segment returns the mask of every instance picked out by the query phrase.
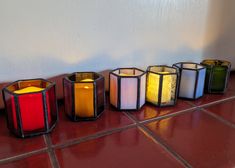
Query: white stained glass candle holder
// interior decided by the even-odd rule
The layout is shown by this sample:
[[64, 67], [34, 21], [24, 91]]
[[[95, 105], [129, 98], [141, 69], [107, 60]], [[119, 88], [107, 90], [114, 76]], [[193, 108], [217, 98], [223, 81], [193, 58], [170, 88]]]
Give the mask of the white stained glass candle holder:
[[204, 92], [204, 87], [206, 72], [206, 68], [203, 66], [199, 64], [190, 62], [180, 62], [172, 65], [177, 68], [178, 68], [180, 73], [179, 88], [178, 96], [179, 98], [192, 99], [197, 99], [203, 96]]
[[110, 97], [110, 103], [118, 109], [121, 110], [136, 110], [141, 108], [145, 103], [146, 83], [146, 72], [137, 68], [119, 68], [110, 72], [109, 77]]

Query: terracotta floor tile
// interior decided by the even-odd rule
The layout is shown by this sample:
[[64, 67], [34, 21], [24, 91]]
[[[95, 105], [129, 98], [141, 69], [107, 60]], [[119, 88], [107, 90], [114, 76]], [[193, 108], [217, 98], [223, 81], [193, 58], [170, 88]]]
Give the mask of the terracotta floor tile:
[[155, 118], [169, 114], [171, 114], [179, 111], [188, 109], [194, 107], [190, 105], [183, 100], [178, 100], [176, 106], [166, 107], [157, 107], [151, 104], [145, 104], [141, 109], [137, 111], [129, 112], [132, 115], [138, 120], [140, 121], [149, 119], [154, 118]]
[[35, 150], [40, 149], [45, 147], [43, 136], [38, 136], [31, 138], [21, 139], [16, 137], [8, 131], [5, 118], [1, 115], [0, 118], [1, 127], [0, 128], [0, 159], [10, 157], [28, 152]]
[[231, 100], [224, 102], [214, 105], [207, 107], [205, 109], [225, 119], [234, 124], [235, 124], [235, 99]]
[[67, 168], [77, 167], [90, 168], [94, 167], [107, 168], [142, 168], [144, 167], [149, 168], [154, 167], [152, 168], [160, 167], [162, 168], [167, 167], [171, 168], [182, 167], [182, 165], [158, 145], [155, 143], [136, 128], [132, 128], [124, 131], [100, 138], [88, 141], [68, 148], [57, 150], [56, 152], [61, 168]]
[[186, 160], [194, 167], [235, 167], [235, 129], [226, 125], [214, 118], [205, 113], [199, 111], [195, 111], [173, 117], [154, 122], [147, 124], [147, 127], [163, 140], [169, 146]]
[[127, 125], [134, 123], [126, 116], [121, 112], [116, 111], [114, 108], [108, 107], [107, 107], [102, 115], [96, 121], [92, 121], [74, 122], [70, 121], [64, 113], [64, 109], [62, 105], [59, 108], [59, 115], [60, 119], [58, 124], [54, 130], [51, 134], [52, 141], [54, 144], [59, 143], [66, 142], [66, 141], [71, 139], [78, 138], [86, 136], [97, 133], [97, 132], [106, 131], [114, 128], [118, 128]]
[[20, 160], [11, 162], [11, 163], [0, 165], [1, 168], [48, 168], [52, 167], [50, 161], [48, 154], [44, 153], [46, 154], [42, 154], [33, 156]]

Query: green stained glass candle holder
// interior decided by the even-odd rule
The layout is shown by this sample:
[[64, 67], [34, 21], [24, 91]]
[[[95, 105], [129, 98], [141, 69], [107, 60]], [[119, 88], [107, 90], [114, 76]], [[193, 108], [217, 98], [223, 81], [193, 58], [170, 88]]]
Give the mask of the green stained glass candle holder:
[[230, 73], [231, 65], [231, 63], [227, 61], [221, 60], [207, 59], [209, 60], [204, 60], [200, 63], [205, 66], [206, 66], [206, 75], [205, 88], [205, 92], [208, 93], [224, 93], [226, 90]]

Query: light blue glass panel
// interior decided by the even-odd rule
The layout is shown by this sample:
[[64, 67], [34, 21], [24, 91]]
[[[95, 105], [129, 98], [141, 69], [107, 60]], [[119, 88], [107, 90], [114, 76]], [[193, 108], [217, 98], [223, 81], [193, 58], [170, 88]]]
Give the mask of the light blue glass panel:
[[199, 71], [198, 81], [196, 93], [196, 98], [201, 97], [203, 95], [204, 89], [205, 77], [206, 73], [206, 69], [203, 69]]
[[180, 85], [179, 93], [179, 97], [189, 98], [193, 98], [194, 96], [194, 90], [196, 79], [196, 71], [192, 70], [185, 70], [183, 69], [181, 74]]

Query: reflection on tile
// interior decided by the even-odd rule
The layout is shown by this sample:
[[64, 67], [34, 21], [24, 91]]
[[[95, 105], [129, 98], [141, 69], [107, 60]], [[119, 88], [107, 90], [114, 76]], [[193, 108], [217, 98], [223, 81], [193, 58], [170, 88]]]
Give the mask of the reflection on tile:
[[169, 114], [170, 114], [183, 110], [185, 110], [193, 107], [189, 105], [189, 104], [182, 100], [178, 100], [176, 105], [175, 106], [167, 107], [157, 107], [151, 104], [145, 104], [141, 109], [137, 111], [129, 112], [131, 114], [137, 119], [140, 121], [149, 119], [154, 118], [155, 118]]
[[169, 146], [186, 160], [194, 167], [235, 167], [235, 130], [212, 117], [205, 113], [199, 111], [195, 111], [173, 117], [154, 122], [147, 124], [147, 127], [163, 140]]
[[204, 96], [203, 97], [196, 100], [190, 101], [190, 103], [192, 103], [198, 106], [203, 105], [217, 101], [219, 101], [225, 99], [230, 98], [234, 96], [235, 96], [235, 91], [232, 92], [228, 90], [223, 94], [204, 94]]
[[214, 105], [207, 107], [205, 109], [225, 119], [234, 124], [235, 124], [235, 99], [234, 99], [224, 102]]
[[73, 146], [64, 149], [60, 149], [56, 151], [57, 157], [62, 168], [68, 167], [70, 168], [79, 166], [84, 168], [89, 167], [115, 168], [124, 167], [131, 167], [138, 168], [149, 167], [147, 168], [156, 167], [183, 167], [180, 163], [171, 156], [158, 145], [153, 142], [152, 140], [147, 137], [140, 131], [136, 128], [128, 129], [128, 130], [113, 134], [109, 136], [105, 136], [97, 139], [92, 140]]
[[22, 139], [18, 138], [11, 134], [7, 128], [6, 122], [4, 117], [1, 114], [0, 119], [1, 126], [0, 129], [0, 159], [10, 157], [28, 152], [35, 150], [40, 149], [45, 147], [43, 136], [38, 136], [30, 138]]
[[65, 115], [63, 106], [59, 106], [59, 114], [60, 120], [57, 126], [51, 134], [52, 141], [54, 144], [58, 143], [62, 143], [75, 138], [78, 138], [90, 135], [102, 131], [106, 131], [111, 129], [120, 127], [134, 123], [130, 120], [130, 119], [123, 114], [123, 113], [115, 111], [116, 110], [110, 107], [107, 107], [101, 117], [94, 121], [73, 122], [68, 119]]
[[48, 154], [44, 153], [45, 154], [41, 154], [37, 155], [22, 159], [23, 160], [14, 161], [10, 163], [6, 164], [0, 165], [1, 168], [48, 168], [52, 167], [50, 161]]

